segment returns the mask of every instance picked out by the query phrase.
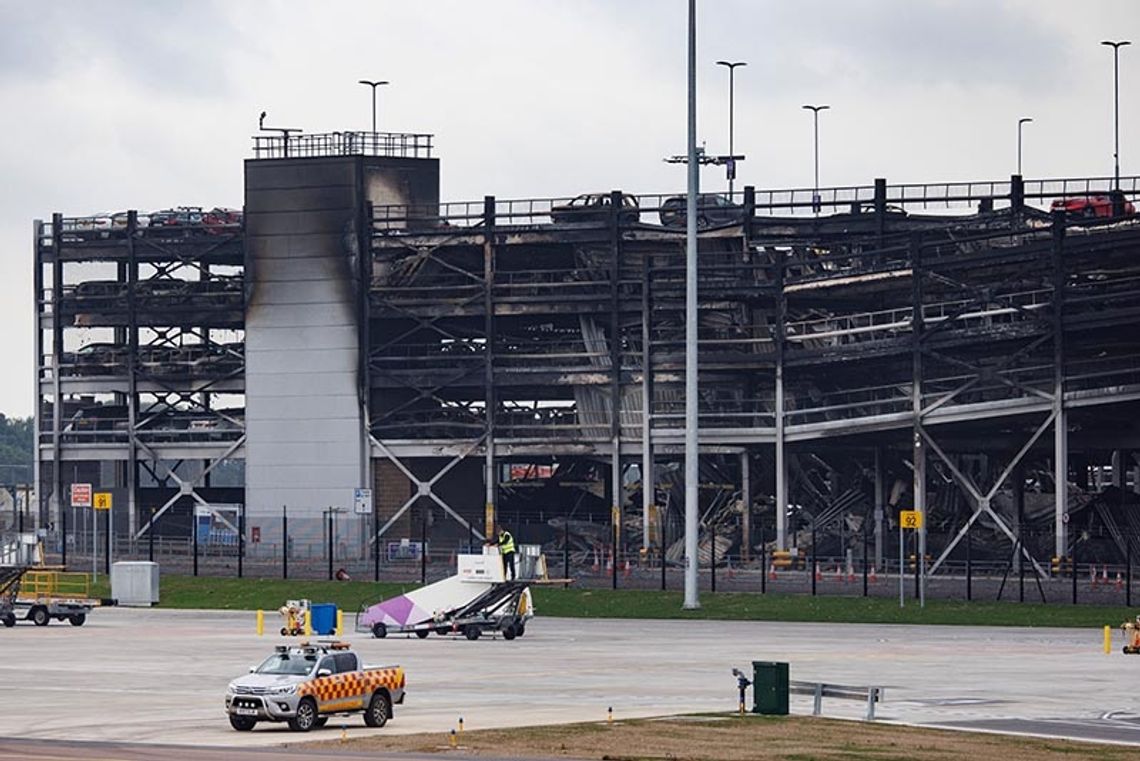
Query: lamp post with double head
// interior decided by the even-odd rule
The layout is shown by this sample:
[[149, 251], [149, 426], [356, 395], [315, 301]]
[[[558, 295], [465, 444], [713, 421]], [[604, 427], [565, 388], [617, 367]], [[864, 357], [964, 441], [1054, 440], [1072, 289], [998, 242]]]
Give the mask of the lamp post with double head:
[[830, 109], [830, 105], [803, 105], [802, 108], [813, 112], [814, 129], [814, 178], [812, 202], [813, 212], [818, 215], [821, 206], [819, 192], [819, 112]]
[[376, 95], [377, 87], [390, 84], [389, 81], [382, 80], [374, 81], [361, 79], [358, 83], [371, 87], [372, 121], [372, 133], [375, 134], [377, 130], [377, 116]]
[[716, 63], [727, 68], [729, 72], [729, 151], [728, 188], [730, 201], [732, 197], [735, 174], [734, 131], [734, 72], [737, 67], [746, 66], [747, 62], [737, 61], [727, 61], [721, 60]]
[[1113, 48], [1114, 62], [1114, 188], [1118, 193], [1120, 189], [1119, 144], [1119, 54], [1120, 48], [1131, 44], [1129, 40], [1115, 41], [1109, 41], [1105, 40], [1100, 43]]

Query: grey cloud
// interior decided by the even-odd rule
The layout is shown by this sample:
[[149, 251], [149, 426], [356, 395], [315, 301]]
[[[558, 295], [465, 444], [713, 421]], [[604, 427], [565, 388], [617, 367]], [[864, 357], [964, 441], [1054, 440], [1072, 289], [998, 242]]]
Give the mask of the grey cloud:
[[[98, 60], [110, 63], [122, 82], [138, 84], [150, 91], [169, 91], [180, 95], [203, 96], [229, 89], [227, 55], [244, 42], [218, 2], [179, 2], [175, 0], [124, 0], [114, 3], [71, 1], [38, 3], [16, 0], [0, 0], [0, 82], [45, 83]], [[115, 82], [107, 82], [108, 93], [119, 85]]]

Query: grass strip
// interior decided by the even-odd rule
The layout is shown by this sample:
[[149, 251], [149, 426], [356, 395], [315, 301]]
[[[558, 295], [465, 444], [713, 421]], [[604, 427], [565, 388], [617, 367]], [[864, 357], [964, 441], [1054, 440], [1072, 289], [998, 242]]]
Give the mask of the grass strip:
[[[572, 589], [533, 587], [536, 609], [541, 616], [596, 618], [679, 619], [842, 623], [1064, 627], [1116, 627], [1130, 615], [1125, 606], [1098, 606], [980, 601], [928, 600], [925, 609], [911, 601], [900, 610], [897, 600], [889, 598], [736, 593], [702, 594], [700, 610], [682, 610], [682, 593], [668, 591]], [[375, 583], [368, 581], [329, 582], [325, 581], [177, 576], [163, 576], [161, 582], [161, 603], [162, 608], [237, 610], [276, 609], [287, 599], [307, 598], [315, 602], [332, 603], [351, 613], [370, 603], [416, 588], [416, 584]], [[106, 583], [97, 585], [96, 595], [110, 596]]]
[[[466, 731], [456, 739], [464, 756], [597, 759], [605, 761], [856, 761], [948, 761], [965, 758], [974, 761], [1008, 761], [1022, 758], [1037, 761], [1071, 761], [1076, 758], [1091, 761], [1127, 761], [1135, 758], [1136, 748], [1073, 742], [806, 717], [721, 716], [675, 717], [492, 730]], [[360, 752], [372, 751], [426, 753], [449, 752], [450, 727], [431, 734], [397, 735], [383, 732], [363, 738], [321, 741], [301, 746]]]

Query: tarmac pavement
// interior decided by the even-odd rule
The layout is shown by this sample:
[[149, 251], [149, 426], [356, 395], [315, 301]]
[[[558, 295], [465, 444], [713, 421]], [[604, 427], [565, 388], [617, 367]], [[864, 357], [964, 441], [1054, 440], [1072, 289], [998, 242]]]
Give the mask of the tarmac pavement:
[[[1140, 744], [1140, 695], [1135, 689], [1140, 657], [1103, 653], [1101, 629], [1035, 629], [701, 621], [663, 621], [536, 618], [520, 639], [439, 637], [374, 639], [353, 633], [346, 635], [369, 665], [401, 664], [407, 671], [407, 700], [384, 729], [367, 729], [359, 716], [333, 720], [325, 729], [298, 736], [282, 725], [262, 725], [247, 734], [229, 728], [222, 706], [226, 684], [260, 661], [281, 638], [275, 634], [256, 637], [254, 613], [111, 608], [96, 610], [80, 629], [55, 622], [42, 629], [26, 623], [0, 631], [5, 654], [0, 666], [6, 709], [0, 713], [0, 737], [251, 747], [339, 736], [343, 724], [351, 737], [379, 733], [440, 732], [441, 741], [462, 716], [467, 729], [603, 720], [612, 705], [615, 718], [735, 710], [737, 695], [732, 667], [751, 670], [750, 661], [789, 661], [791, 679], [885, 687], [885, 702], [876, 710], [879, 720]], [[866, 707], [858, 701], [824, 699], [824, 716], [861, 718]], [[792, 696], [792, 713], [811, 713], [811, 696]], [[277, 620], [267, 615], [267, 630]]]

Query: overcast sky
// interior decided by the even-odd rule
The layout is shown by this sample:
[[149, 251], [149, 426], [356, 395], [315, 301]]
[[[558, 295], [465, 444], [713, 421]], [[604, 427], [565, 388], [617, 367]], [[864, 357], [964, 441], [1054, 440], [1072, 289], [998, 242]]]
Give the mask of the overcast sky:
[[[27, 415], [34, 407], [31, 269], [32, 219], [180, 205], [241, 206], [243, 165], [262, 109], [273, 123], [317, 132], [369, 128], [371, 102], [360, 78], [392, 80], [380, 93], [380, 129], [435, 133], [444, 200], [572, 195], [586, 190], [682, 191], [685, 171], [660, 159], [685, 150], [686, 0], [417, 0], [233, 2], [0, 0], [0, 369], [0, 412]], [[698, 130], [710, 153], [727, 151], [727, 74], [716, 59], [747, 60], [736, 76], [736, 150], [748, 158], [739, 168], [738, 186], [811, 187], [811, 120], [802, 103], [831, 104], [821, 118], [821, 184], [999, 179], [1015, 171], [1017, 118], [1026, 115], [1024, 173], [1028, 177], [1104, 176], [1112, 172], [1112, 55], [1100, 39], [1134, 39], [1138, 44], [1121, 52], [1122, 174], [1140, 173], [1140, 1], [1122, 0], [702, 0], [699, 4]], [[706, 169], [702, 180], [707, 188], [723, 184], [723, 169]]]

